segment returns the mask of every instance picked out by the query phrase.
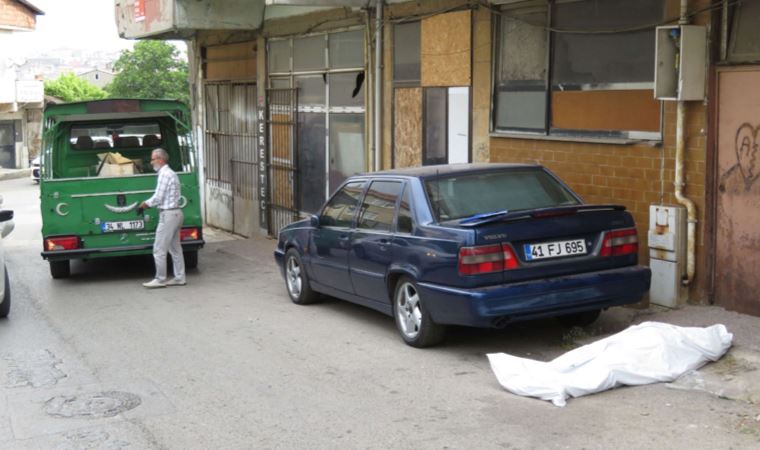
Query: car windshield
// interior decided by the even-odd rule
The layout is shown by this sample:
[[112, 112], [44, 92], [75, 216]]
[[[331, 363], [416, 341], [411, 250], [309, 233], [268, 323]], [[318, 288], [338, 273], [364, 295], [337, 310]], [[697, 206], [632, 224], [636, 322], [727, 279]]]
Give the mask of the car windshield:
[[560, 184], [556, 179], [541, 169], [526, 168], [471, 174], [461, 174], [436, 178], [424, 182], [431, 204], [432, 212], [438, 221], [454, 220], [497, 211], [512, 211], [572, 205], [576, 205], [580, 203], [571, 192]]

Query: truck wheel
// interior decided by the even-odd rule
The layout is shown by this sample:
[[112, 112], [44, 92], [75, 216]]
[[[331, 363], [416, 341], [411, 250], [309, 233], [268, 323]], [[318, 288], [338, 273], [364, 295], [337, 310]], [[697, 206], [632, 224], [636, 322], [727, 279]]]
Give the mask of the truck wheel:
[[11, 300], [11, 288], [8, 275], [7, 268], [5, 268], [4, 273], [5, 283], [5, 287], [3, 299], [2, 303], [0, 303], [0, 318], [6, 318], [10, 312]]
[[49, 261], [50, 267], [51, 276], [56, 279], [66, 278], [70, 276], [70, 260], [65, 260], [63, 261]]
[[186, 251], [183, 253], [184, 257], [185, 267], [187, 269], [193, 269], [197, 268], [198, 262], [198, 250], [192, 251]]

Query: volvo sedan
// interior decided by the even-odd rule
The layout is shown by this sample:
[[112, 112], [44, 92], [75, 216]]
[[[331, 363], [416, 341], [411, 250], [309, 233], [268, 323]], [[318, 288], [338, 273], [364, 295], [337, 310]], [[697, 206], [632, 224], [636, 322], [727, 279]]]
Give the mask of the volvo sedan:
[[311, 304], [324, 294], [363, 305], [394, 317], [400, 336], [412, 347], [427, 347], [441, 342], [447, 325], [501, 328], [512, 322], [555, 316], [567, 325], [588, 325], [609, 307], [639, 302], [650, 286], [651, 270], [638, 264], [638, 240], [634, 220], [622, 205], [587, 205], [548, 169], [538, 165], [466, 164], [403, 169], [354, 176], [347, 179], [316, 215], [286, 226], [280, 232], [274, 256], [285, 279], [288, 294], [295, 304]]

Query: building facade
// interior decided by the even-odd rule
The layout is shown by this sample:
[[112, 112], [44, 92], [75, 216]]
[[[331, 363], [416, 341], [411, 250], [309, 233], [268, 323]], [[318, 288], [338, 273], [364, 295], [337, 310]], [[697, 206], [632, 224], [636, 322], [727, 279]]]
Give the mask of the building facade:
[[[28, 167], [29, 159], [34, 157], [39, 152], [41, 141], [42, 109], [44, 98], [43, 82], [37, 79], [20, 77], [17, 63], [0, 54], [0, 168], [21, 168]], [[21, 0], [0, 0], [0, 49], [12, 33], [34, 31], [36, 24], [36, 17], [44, 13], [29, 2]]]
[[[357, 172], [427, 164], [466, 162], [537, 162], [554, 171], [588, 202], [624, 204], [638, 223], [641, 263], [662, 258], [662, 248], [650, 249], [670, 225], [653, 219], [652, 206], [668, 205], [684, 211], [683, 230], [677, 230], [684, 243], [674, 289], [681, 293], [676, 302], [715, 303], [738, 311], [760, 314], [760, 302], [753, 296], [758, 287], [760, 232], [752, 225], [760, 219], [759, 167], [755, 157], [760, 101], [760, 5], [759, 1], [587, 0], [554, 3], [541, 0], [471, 0], [385, 1], [381, 10], [374, 1], [338, 0], [311, 7], [305, 2], [275, 0], [246, 16], [250, 26], [221, 30], [198, 30], [189, 25], [195, 66], [193, 77], [197, 132], [204, 148], [208, 212], [216, 198], [233, 230], [242, 213], [252, 230], [275, 234], [279, 225], [301, 215], [312, 213], [345, 176]], [[250, 210], [238, 210], [233, 199], [250, 191]], [[151, 1], [125, 2], [124, 9], [142, 2], [148, 10]], [[175, 11], [188, 6], [179, 0], [172, 2]], [[232, 100], [233, 91], [247, 100]]]

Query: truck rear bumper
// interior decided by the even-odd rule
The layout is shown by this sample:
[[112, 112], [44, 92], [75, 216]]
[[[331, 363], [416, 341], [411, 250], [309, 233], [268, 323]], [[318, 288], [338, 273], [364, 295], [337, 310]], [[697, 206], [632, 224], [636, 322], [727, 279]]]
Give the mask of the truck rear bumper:
[[[152, 253], [153, 243], [127, 246], [97, 248], [87, 248], [71, 250], [49, 251], [45, 251], [41, 252], [41, 256], [46, 260], [55, 261], [77, 259], [84, 259], [89, 257], [102, 256], [118, 256], [123, 253], [130, 253], [134, 254], [143, 252], [146, 253]], [[205, 245], [205, 240], [186, 241], [180, 242], [184, 251], [192, 251], [200, 249]]]

